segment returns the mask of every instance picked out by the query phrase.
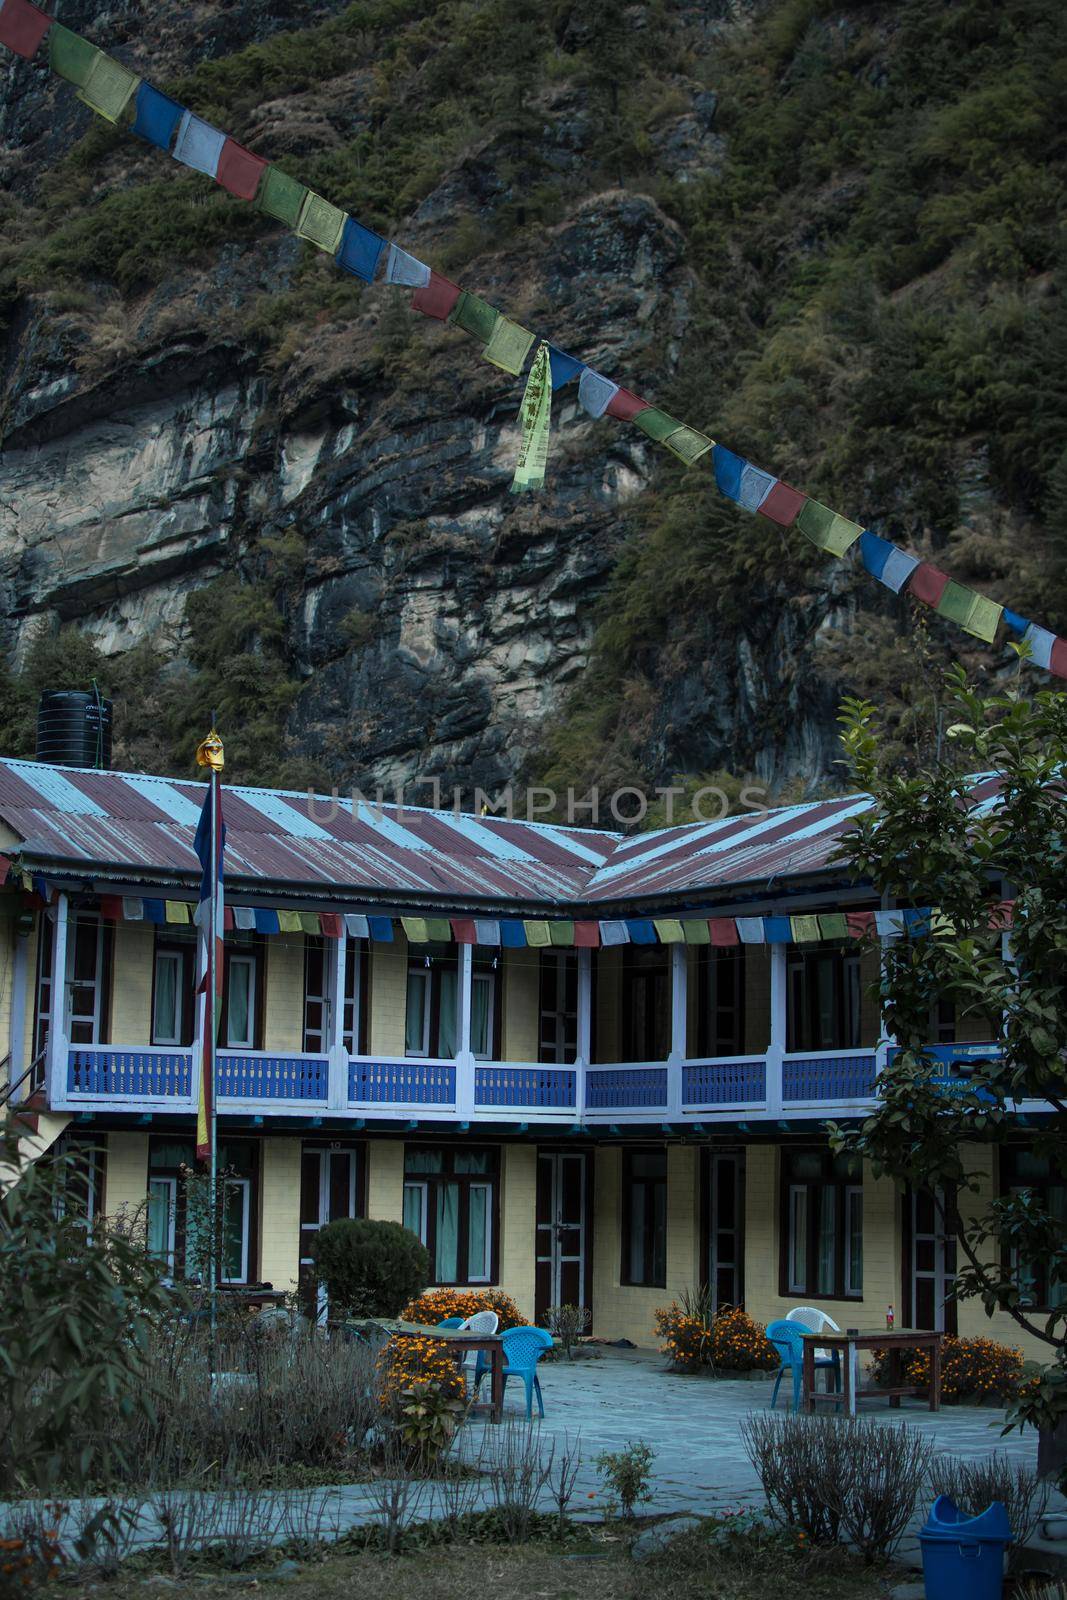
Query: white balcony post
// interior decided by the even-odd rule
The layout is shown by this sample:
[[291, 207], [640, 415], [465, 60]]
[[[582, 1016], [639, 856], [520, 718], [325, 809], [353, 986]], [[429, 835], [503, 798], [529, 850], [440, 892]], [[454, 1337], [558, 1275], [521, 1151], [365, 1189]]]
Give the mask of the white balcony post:
[[[47, 1048], [46, 1093], [48, 1104], [53, 1107], [64, 1103], [67, 1095], [68, 1026], [67, 963], [69, 913], [69, 898], [66, 893], [59, 892], [54, 906], [50, 1004], [50, 1018]], [[51, 911], [41, 915], [53, 915]]]
[[768, 1114], [780, 1115], [783, 1109], [783, 1070], [787, 1041], [787, 950], [784, 944], [771, 944], [770, 949], [770, 1040], [766, 1056], [766, 1100]]
[[471, 1049], [473, 950], [471, 944], [461, 943], [456, 946], [458, 954], [457, 1001], [458, 1044], [455, 1067], [456, 1075], [456, 1118], [468, 1119], [473, 1115], [475, 1104], [475, 1064]]
[[340, 937], [327, 943], [327, 950], [332, 945], [328, 992], [329, 996], [328, 1069], [328, 1106], [330, 1110], [343, 1110], [347, 1106], [348, 1094], [349, 1060], [344, 1041], [344, 1024], [348, 935], [343, 915], [340, 920], [341, 930]]
[[682, 1108], [682, 1071], [687, 1052], [688, 988], [687, 947], [683, 942], [671, 945], [671, 1044], [668, 1062], [667, 1112], [668, 1118], [680, 1116]]
[[[25, 1024], [28, 977], [28, 932], [17, 931], [14, 955], [11, 1008], [9, 1082], [15, 1082], [27, 1068], [25, 1045]], [[15, 1096], [16, 1100], [25, 1100], [32, 1091], [32, 1079], [22, 1085]]]
[[577, 1004], [575, 1109], [577, 1122], [582, 1123], [585, 1117], [587, 1073], [591, 1061], [592, 1013], [592, 950], [586, 946], [577, 949]]

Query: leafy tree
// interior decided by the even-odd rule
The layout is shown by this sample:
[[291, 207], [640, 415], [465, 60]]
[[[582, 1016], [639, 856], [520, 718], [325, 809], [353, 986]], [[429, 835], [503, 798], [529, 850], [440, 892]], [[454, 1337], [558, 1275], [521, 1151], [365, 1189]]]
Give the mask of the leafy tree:
[[395, 1222], [344, 1218], [331, 1222], [318, 1231], [313, 1250], [317, 1277], [325, 1287], [333, 1310], [367, 1316], [396, 1317], [405, 1304], [421, 1295], [429, 1276], [429, 1259], [426, 1249], [412, 1232]]
[[[856, 876], [905, 904], [937, 908], [930, 926], [887, 942], [883, 955], [881, 1002], [888, 1032], [900, 1050], [881, 1079], [878, 1106], [857, 1131], [834, 1130], [835, 1145], [870, 1159], [875, 1171], [920, 1188], [968, 1196], [966, 1204], [943, 1207], [943, 1221], [959, 1240], [964, 1262], [955, 1287], [959, 1298], [979, 1297], [988, 1315], [1000, 1309], [1047, 1349], [1048, 1360], [1033, 1391], [1015, 1406], [1015, 1419], [1049, 1427], [1067, 1416], [1067, 1229], [1035, 1190], [990, 1196], [981, 1192], [975, 1161], [977, 1146], [1000, 1146], [1021, 1127], [1013, 1102], [1040, 1101], [1043, 1119], [1026, 1121], [1027, 1150], [1049, 1162], [1054, 1181], [1067, 1179], [1067, 805], [1062, 784], [1067, 754], [1067, 694], [1042, 691], [1029, 701], [1012, 688], [985, 698], [969, 688], [962, 668], [946, 678], [952, 708], [945, 755], [908, 776], [887, 769], [880, 716], [870, 702], [846, 700], [842, 717], [847, 765], [877, 803], [846, 838], [841, 854]], [[929, 1048], [931, 1006], [941, 998], [954, 1002], [960, 1014], [981, 1014], [998, 1049], [972, 1069], [961, 1093], [946, 1091]], [[999, 800], [991, 809], [974, 800], [975, 773], [999, 773]], [[1027, 1284], [1046, 1284], [1048, 1312], [1036, 1310]], [[1005, 898], [1014, 899], [1009, 940], [1003, 936]]]

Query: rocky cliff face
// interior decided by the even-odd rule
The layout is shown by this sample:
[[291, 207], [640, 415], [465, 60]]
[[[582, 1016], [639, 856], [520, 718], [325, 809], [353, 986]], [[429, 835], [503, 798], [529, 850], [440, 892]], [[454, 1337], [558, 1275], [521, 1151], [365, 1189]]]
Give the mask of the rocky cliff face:
[[[584, 418], [572, 388], [555, 399], [549, 483], [540, 497], [511, 497], [521, 385], [484, 363], [464, 335], [409, 313], [403, 290], [341, 283], [332, 264], [168, 162], [127, 135], [85, 133], [88, 115], [41, 64], [4, 65], [0, 161], [11, 194], [0, 501], [0, 581], [9, 655], [16, 667], [42, 633], [73, 622], [113, 659], [148, 637], [172, 663], [188, 653], [188, 604], [227, 572], [256, 582], [271, 538], [299, 536], [301, 558], [277, 586], [289, 673], [300, 685], [285, 740], [336, 780], [372, 786], [428, 776], [489, 789], [545, 765], [554, 730], [582, 730], [572, 711], [596, 676], [599, 721], [574, 775], [654, 778], [720, 767], [818, 783], [831, 772], [835, 697], [853, 669], [857, 584], [846, 571], [756, 546], [741, 602], [728, 620], [697, 593], [713, 581], [707, 552], [690, 599], [648, 639], [636, 689], [634, 651], [595, 651], [597, 625], [632, 604], [631, 537], [686, 508], [699, 523], [704, 501], [636, 430]], [[603, 139], [612, 94], [589, 88], [590, 42], [568, 40], [581, 18], [560, 10], [551, 39], [558, 76], [539, 74], [511, 104], [511, 79], [494, 68], [505, 110], [479, 104], [410, 196], [373, 201], [405, 245], [599, 367], [664, 400], [704, 395], [693, 421], [711, 428], [724, 409], [717, 382], [768, 349], [777, 313], [756, 309], [759, 265], [726, 251], [744, 326], [727, 315], [708, 286], [714, 252], [693, 244], [705, 222], [681, 192], [712, 193], [732, 152], [717, 124], [716, 64], [732, 39], [750, 37], [751, 15], [726, 5], [630, 12], [645, 93], [658, 98], [616, 173]], [[149, 17], [139, 5], [70, 8], [63, 19], [158, 81], [199, 72], [203, 109], [263, 153], [323, 162], [321, 188], [356, 211], [355, 195], [326, 185], [332, 164], [371, 159], [382, 130], [383, 59], [409, 118], [429, 116], [441, 88], [425, 88], [417, 7], [400, 44], [380, 16], [344, 37], [330, 70], [303, 67], [293, 45], [292, 92], [278, 92], [257, 54], [294, 28], [312, 42], [342, 12], [285, 1], [285, 7], [205, 5]], [[141, 260], [136, 208], [125, 255], [114, 245], [119, 206], [168, 183], [206, 242], [194, 252], [156, 230]], [[247, 101], [205, 75], [204, 62], [249, 63], [263, 82]], [[72, 215], [89, 219], [64, 256], [42, 254], [40, 234], [60, 227], [66, 182]], [[806, 226], [814, 238], [855, 209], [849, 187], [822, 195]], [[796, 375], [798, 405], [834, 407], [819, 371]], [[669, 589], [679, 574], [664, 569], [639, 572], [637, 586]], [[820, 252], [801, 236], [780, 242], [794, 265]], [[871, 628], [900, 632], [874, 610]]]

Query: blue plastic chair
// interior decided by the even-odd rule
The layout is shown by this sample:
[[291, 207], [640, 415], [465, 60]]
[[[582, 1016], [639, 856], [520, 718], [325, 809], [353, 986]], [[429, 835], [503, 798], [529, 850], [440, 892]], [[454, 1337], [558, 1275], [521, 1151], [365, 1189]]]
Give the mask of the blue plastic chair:
[[458, 1316], [454, 1316], [441, 1320], [436, 1326], [442, 1329], [457, 1329], [462, 1326], [464, 1319]]
[[[766, 1329], [766, 1337], [780, 1354], [781, 1363], [778, 1369], [770, 1402], [771, 1409], [775, 1407], [783, 1376], [787, 1369], [791, 1371], [793, 1392], [793, 1413], [798, 1412], [801, 1391], [804, 1347], [804, 1332], [799, 1324], [784, 1319], [771, 1322]], [[830, 1370], [833, 1393], [840, 1393], [840, 1368], [833, 1358], [815, 1356], [815, 1368]]]
[[505, 1330], [501, 1336], [505, 1359], [503, 1374], [505, 1390], [507, 1379], [513, 1375], [523, 1380], [526, 1393], [526, 1416], [532, 1418], [532, 1396], [536, 1393], [540, 1417], [544, 1418], [544, 1408], [540, 1385], [536, 1373], [537, 1362], [544, 1350], [551, 1348], [554, 1342], [553, 1335], [545, 1329], [529, 1326], [521, 1326]]

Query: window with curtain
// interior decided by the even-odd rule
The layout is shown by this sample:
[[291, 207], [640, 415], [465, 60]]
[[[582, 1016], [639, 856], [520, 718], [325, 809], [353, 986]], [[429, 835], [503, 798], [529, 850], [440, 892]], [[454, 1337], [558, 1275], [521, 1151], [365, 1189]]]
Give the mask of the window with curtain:
[[698, 973], [698, 1053], [702, 1058], [743, 1054], [745, 1049], [745, 945], [732, 947], [701, 946]]
[[650, 1149], [624, 1149], [622, 1155], [622, 1283], [633, 1286], [666, 1287], [667, 1195], [667, 1153], [665, 1147]]
[[[453, 1059], [459, 1050], [459, 1006], [457, 946], [451, 945], [410, 946], [405, 1013], [405, 1052], [406, 1056]], [[476, 946], [472, 953], [471, 1048], [476, 1059], [489, 1060], [497, 1058], [500, 1002], [500, 970], [499, 953]]]
[[[1067, 1179], [1047, 1156], [1039, 1155], [1022, 1146], [1006, 1145], [1000, 1151], [1001, 1189], [1006, 1194], [1017, 1193], [1033, 1195], [1038, 1206], [1060, 1222], [1067, 1237]], [[1028, 1262], [1012, 1249], [1009, 1253], [1010, 1269], [1018, 1284], [1023, 1304], [1029, 1308], [1051, 1311], [1067, 1306], [1067, 1278], [1050, 1276], [1044, 1262]]]
[[152, 1005], [152, 1044], [186, 1046], [192, 1042], [195, 1020], [195, 969], [196, 949], [195, 934], [183, 938], [176, 932], [164, 933], [156, 929]]
[[[325, 1053], [330, 1047], [335, 980], [332, 962], [336, 952], [336, 941], [308, 934], [304, 939], [304, 1011], [303, 1050], [308, 1053]], [[345, 949], [345, 993], [343, 1003], [342, 1044], [350, 1055], [360, 1053], [365, 1042], [363, 1020], [366, 971], [365, 942], [349, 939]]]
[[569, 1064], [577, 1060], [578, 960], [576, 952], [564, 950], [541, 950], [539, 965], [540, 1004], [539, 1009], [539, 1061], [544, 1063]]
[[432, 1281], [438, 1286], [491, 1283], [494, 1279], [494, 1243], [497, 1233], [499, 1155], [496, 1149], [408, 1145], [405, 1150], [405, 1171], [403, 1209], [404, 1224], [422, 1240], [430, 1253]]
[[862, 1298], [863, 1281], [863, 1190], [860, 1164], [853, 1158], [817, 1148], [782, 1150], [781, 1289], [782, 1294], [828, 1298]]
[[[177, 1278], [196, 1277], [202, 1269], [207, 1247], [198, 1236], [196, 1213], [187, 1205], [186, 1176], [196, 1170], [195, 1147], [192, 1141], [152, 1138], [149, 1153], [147, 1234], [149, 1251], [166, 1266], [168, 1273]], [[220, 1283], [246, 1283], [253, 1280], [255, 1241], [254, 1215], [258, 1180], [258, 1145], [252, 1140], [221, 1141], [218, 1152], [218, 1169], [221, 1177], [222, 1211], [220, 1222], [221, 1259], [217, 1270]]]
[[810, 949], [790, 949], [787, 958], [787, 1050], [801, 1052], [856, 1048], [861, 1045], [861, 997], [862, 993], [860, 954], [834, 945], [817, 945]]
[[222, 1042], [229, 1049], [261, 1049], [264, 965], [262, 943], [251, 934], [237, 931], [227, 935], [224, 949], [225, 969], [222, 1009], [223, 1017]]

